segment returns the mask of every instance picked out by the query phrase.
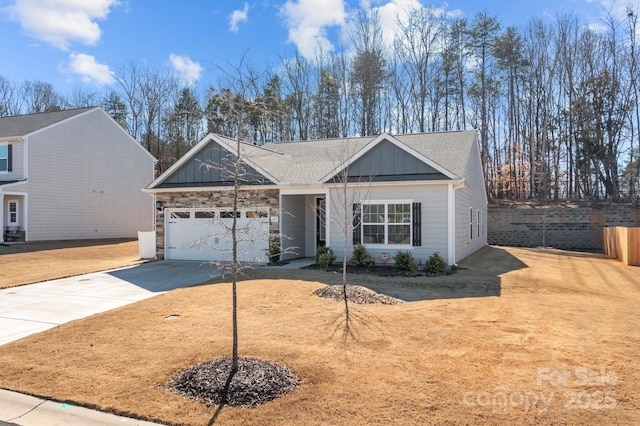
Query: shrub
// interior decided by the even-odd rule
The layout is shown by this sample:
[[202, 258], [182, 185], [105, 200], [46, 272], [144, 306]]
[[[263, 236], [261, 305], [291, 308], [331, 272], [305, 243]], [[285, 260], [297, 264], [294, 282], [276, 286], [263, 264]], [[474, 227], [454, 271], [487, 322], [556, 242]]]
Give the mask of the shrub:
[[398, 251], [394, 257], [395, 265], [396, 268], [402, 270], [407, 270], [413, 273], [416, 273], [418, 269], [418, 264], [411, 253], [412, 252], [406, 251]]
[[330, 247], [326, 246], [318, 246], [317, 249], [315, 259], [316, 263], [323, 267], [325, 270], [331, 264], [335, 261], [336, 257], [333, 251]]
[[354, 246], [352, 257], [349, 262], [352, 266], [360, 266], [365, 267], [369, 269], [373, 269], [375, 265], [375, 262], [371, 254], [367, 252], [366, 248], [362, 244], [358, 244]]
[[425, 265], [425, 270], [430, 273], [443, 273], [446, 267], [446, 263], [443, 259], [438, 252], [434, 252], [428, 259]]
[[269, 255], [268, 253], [269, 261], [270, 263], [274, 263], [279, 261], [280, 259], [281, 251], [280, 242], [279, 238], [275, 237], [271, 237], [269, 240]]

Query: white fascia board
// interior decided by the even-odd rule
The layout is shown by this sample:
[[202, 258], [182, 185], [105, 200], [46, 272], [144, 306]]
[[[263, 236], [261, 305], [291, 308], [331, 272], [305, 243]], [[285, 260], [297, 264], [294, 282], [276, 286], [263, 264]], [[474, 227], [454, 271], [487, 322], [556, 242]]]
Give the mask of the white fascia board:
[[[230, 185], [228, 186], [219, 186], [197, 187], [183, 187], [161, 188], [145, 188], [141, 191], [151, 194], [183, 192], [205, 192], [228, 191], [234, 191], [234, 185]], [[278, 189], [277, 185], [250, 185], [246, 186], [241, 186], [237, 189], [241, 191], [261, 191], [265, 190]]]
[[[454, 180], [430, 180], [408, 181], [379, 182], [354, 182], [348, 183], [348, 187], [359, 186], [383, 187], [396, 186], [411, 186], [434, 185], [447, 185], [451, 184], [456, 185], [465, 185], [465, 179], [456, 179]], [[338, 187], [342, 187], [344, 185], [341, 183], [328, 183], [322, 186], [332, 188]]]

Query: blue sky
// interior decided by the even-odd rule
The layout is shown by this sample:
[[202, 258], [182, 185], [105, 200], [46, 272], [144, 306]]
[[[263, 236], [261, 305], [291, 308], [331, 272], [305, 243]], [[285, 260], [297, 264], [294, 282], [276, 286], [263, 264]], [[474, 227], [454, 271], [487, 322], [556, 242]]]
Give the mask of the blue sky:
[[[257, 68], [274, 66], [297, 50], [304, 56], [311, 56], [318, 42], [330, 49], [349, 26], [353, 12], [361, 6], [361, 2], [348, 0], [259, 0], [253, 1], [199, 0], [166, 1], [162, 0], [0, 0], [0, 76], [20, 85], [24, 80], [37, 80], [51, 83], [64, 95], [80, 85], [89, 91], [101, 93], [114, 85], [114, 72], [129, 61], [154, 69], [165, 69], [179, 75], [187, 82], [202, 87], [216, 84], [220, 75], [219, 68], [237, 64], [243, 52]], [[524, 24], [532, 17], [551, 19], [559, 13], [574, 12], [585, 22], [597, 24], [599, 15], [607, 9], [619, 14], [629, 2], [637, 11], [640, 0], [498, 0], [492, 1], [460, 0], [443, 3], [414, 0], [368, 0], [368, 5], [379, 9], [383, 24], [390, 27], [396, 20], [397, 14], [408, 6], [429, 6], [441, 9], [446, 13], [470, 18], [482, 10], [497, 16], [503, 26]]]

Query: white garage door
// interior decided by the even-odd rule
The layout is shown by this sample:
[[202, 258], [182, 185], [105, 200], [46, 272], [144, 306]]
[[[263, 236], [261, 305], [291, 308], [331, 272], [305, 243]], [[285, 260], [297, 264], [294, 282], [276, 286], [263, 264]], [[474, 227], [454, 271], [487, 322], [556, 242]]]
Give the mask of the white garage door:
[[[167, 209], [165, 213], [165, 258], [176, 260], [232, 261], [232, 237], [231, 230], [233, 219], [233, 209]], [[267, 263], [268, 259], [269, 219], [267, 210], [245, 210], [238, 211], [237, 223], [238, 259], [243, 262]]]

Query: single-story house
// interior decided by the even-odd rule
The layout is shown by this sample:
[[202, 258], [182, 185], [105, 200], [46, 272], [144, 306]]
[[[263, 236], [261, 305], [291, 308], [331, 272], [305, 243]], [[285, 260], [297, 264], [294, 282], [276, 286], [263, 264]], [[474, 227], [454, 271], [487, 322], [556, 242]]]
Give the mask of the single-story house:
[[416, 260], [423, 262], [436, 251], [452, 265], [487, 244], [487, 200], [476, 131], [456, 131], [451, 132], [395, 135], [384, 134], [368, 137], [274, 143], [257, 146], [214, 134], [207, 135], [171, 167], [148, 186], [146, 191], [155, 195], [157, 208], [156, 227], [157, 258], [217, 261], [231, 259], [231, 226], [233, 219], [234, 170], [238, 170], [238, 193], [236, 225], [242, 231], [239, 235], [238, 254], [241, 261], [267, 262], [270, 237], [279, 240], [283, 259], [314, 256], [318, 246], [330, 246], [340, 260], [345, 250], [350, 257], [354, 246], [360, 242], [377, 261], [392, 260], [397, 251], [410, 251]]
[[4, 117], [0, 117], [0, 221], [3, 231], [0, 237], [3, 242], [112, 238], [135, 238], [138, 231], [152, 231], [154, 227], [154, 199], [142, 191], [154, 178], [155, 159], [99, 106], [69, 110]]

